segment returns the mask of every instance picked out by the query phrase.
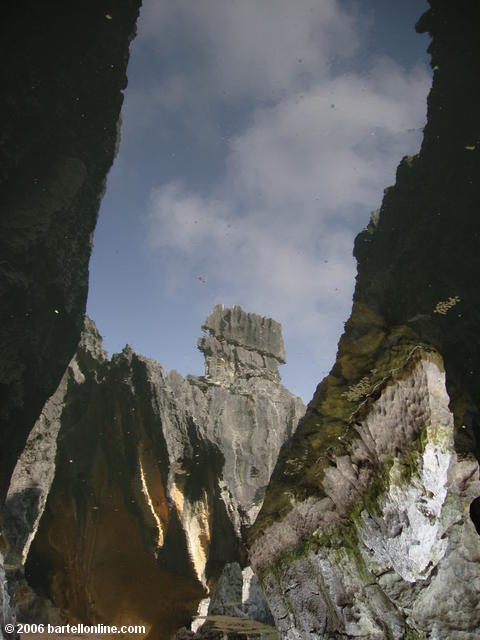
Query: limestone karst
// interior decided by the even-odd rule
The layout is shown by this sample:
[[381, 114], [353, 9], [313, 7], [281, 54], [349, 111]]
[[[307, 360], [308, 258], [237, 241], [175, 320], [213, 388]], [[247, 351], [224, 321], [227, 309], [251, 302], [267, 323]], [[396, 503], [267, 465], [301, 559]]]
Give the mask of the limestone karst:
[[[7, 498], [5, 512], [7, 546], [6, 565], [10, 570], [11, 594], [23, 620], [32, 619], [41, 609], [43, 618], [62, 616], [70, 622], [127, 624], [132, 620], [142, 621], [156, 637], [167, 638], [180, 627], [189, 624], [201, 600], [206, 597], [227, 563], [246, 565], [245, 534], [259, 510], [281, 445], [293, 432], [306, 407], [280, 384], [278, 366], [286, 360], [280, 324], [270, 319], [218, 304], [203, 325], [208, 334], [199, 339], [199, 348], [205, 353], [206, 376], [184, 378], [174, 371], [165, 374], [159, 363], [135, 353], [128, 346], [108, 362], [95, 326], [87, 317], [79, 348], [57, 392], [48, 403], [30, 438], [24, 456], [17, 466]], [[24, 598], [25, 588], [21, 578], [23, 570], [34, 591], [47, 600]]]
[[[118, 2], [116, 20], [105, 19], [111, 5], [100, 0], [51, 4], [8, 0], [2, 10], [0, 47], [3, 61], [0, 195], [2, 204], [1, 253], [2, 425], [0, 435], [0, 493], [3, 497], [28, 434], [37, 420], [14, 479], [3, 524], [0, 553], [5, 552], [11, 599], [4, 587], [4, 569], [0, 558], [0, 617], [37, 621], [71, 618], [146, 617], [164, 607], [150, 629], [158, 632], [168, 610], [170, 631], [185, 624], [227, 564], [233, 586], [239, 587], [238, 569], [246, 564], [245, 529], [254, 523], [248, 535], [252, 565], [263, 586], [281, 639], [388, 638], [474, 640], [479, 631], [480, 531], [478, 474], [480, 417], [479, 187], [480, 181], [479, 5], [473, 0], [433, 0], [418, 29], [431, 33], [433, 80], [421, 153], [400, 162], [395, 186], [386, 190], [381, 210], [355, 241], [358, 275], [353, 307], [330, 375], [322, 382], [296, 432], [299, 403], [277, 391], [285, 420], [282, 438], [271, 438], [272, 451], [288, 436], [261, 506], [274, 456], [252, 464], [249, 456], [259, 454], [259, 432], [253, 429], [252, 443], [218, 428], [248, 414], [252, 426], [260, 415], [273, 425], [279, 414], [269, 403], [279, 387], [277, 365], [285, 358], [273, 330], [267, 348], [255, 349], [256, 331], [245, 345], [236, 340], [238, 309], [225, 326], [223, 310], [216, 310], [200, 343], [206, 358], [206, 376], [185, 379], [127, 348], [109, 363], [91, 323], [72, 363], [83, 320], [92, 232], [107, 170], [115, 152], [129, 44], [140, 2]], [[91, 116], [85, 120], [75, 100], [79, 93]], [[61, 427], [57, 445], [54, 425]]]

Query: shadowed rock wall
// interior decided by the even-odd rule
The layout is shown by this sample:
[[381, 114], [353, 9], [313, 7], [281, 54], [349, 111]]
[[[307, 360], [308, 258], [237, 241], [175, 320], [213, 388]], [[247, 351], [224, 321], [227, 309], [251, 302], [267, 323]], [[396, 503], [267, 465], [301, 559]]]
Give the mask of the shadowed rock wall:
[[420, 153], [399, 163], [395, 186], [386, 190], [381, 209], [355, 241], [358, 272], [352, 310], [330, 375], [320, 384], [294, 437], [283, 447], [261, 511], [250, 533], [250, 555], [254, 569], [260, 574], [282, 638], [476, 638], [479, 626], [480, 546], [478, 512], [478, 467], [480, 432], [480, 292], [477, 281], [480, 270], [480, 133], [479, 108], [480, 44], [475, 30], [480, 18], [479, 4], [471, 1], [452, 3], [430, 0], [431, 9], [418, 22], [417, 29], [432, 34], [433, 85], [428, 100], [428, 120]]
[[88, 267], [93, 232], [106, 178], [118, 146], [119, 116], [123, 98], [130, 41], [134, 34], [140, 0], [83, 0], [38, 2], [34, 0], [7, 0], [2, 3], [0, 26], [0, 55], [2, 62], [0, 113], [2, 132], [0, 143], [0, 326], [0, 500], [2, 504], [15, 463], [46, 400], [54, 393], [76, 348], [81, 331], [88, 287]]

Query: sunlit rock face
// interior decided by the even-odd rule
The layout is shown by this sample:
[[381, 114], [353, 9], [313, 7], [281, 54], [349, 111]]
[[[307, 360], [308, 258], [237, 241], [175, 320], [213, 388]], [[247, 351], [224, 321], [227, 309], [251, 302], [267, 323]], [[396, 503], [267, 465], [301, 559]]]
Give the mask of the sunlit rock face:
[[13, 469], [45, 402], [55, 391], [76, 349], [82, 328], [88, 285], [88, 268], [94, 228], [107, 174], [118, 147], [119, 119], [125, 85], [129, 49], [141, 0], [125, 0], [113, 9], [107, 0], [73, 0], [67, 3], [43, 3], [5, 0], [0, 27], [0, 56], [3, 62], [0, 114], [2, 133], [0, 140], [0, 342], [0, 506], [4, 500]]
[[322, 470], [320, 464], [322, 494], [294, 505], [288, 515], [270, 526], [267, 533], [252, 545], [251, 560], [261, 577], [282, 638], [322, 638], [339, 637], [382, 638], [475, 638], [480, 624], [480, 614], [477, 605], [480, 594], [480, 540], [469, 514], [470, 503], [480, 494], [477, 461], [457, 456], [454, 446], [454, 423], [445, 386], [445, 377], [440, 358], [422, 350], [412, 354], [405, 366], [397, 370], [377, 388], [376, 397], [366, 399], [341, 437], [342, 444], [331, 450], [328, 465]]
[[431, 10], [419, 21], [418, 29], [432, 34], [433, 85], [428, 101], [428, 120], [420, 153], [399, 163], [395, 186], [386, 190], [382, 206], [355, 242], [358, 272], [352, 311], [339, 344], [337, 358], [329, 376], [320, 384], [294, 436], [283, 446], [260, 512], [249, 533], [250, 559], [261, 580], [282, 638], [309, 640], [337, 638], [407, 638], [471, 640], [478, 637], [480, 584], [480, 532], [478, 467], [480, 434], [480, 292], [474, 274], [480, 273], [479, 229], [480, 139], [480, 93], [476, 79], [480, 71], [480, 48], [474, 25], [480, 17], [477, 3], [448, 4], [431, 0]]
[[198, 346], [205, 356], [206, 378], [226, 387], [236, 379], [259, 376], [276, 382], [280, 381], [279, 365], [286, 362], [286, 358], [280, 324], [269, 318], [263, 318], [255, 314], [248, 314], [237, 306], [227, 310], [221, 305], [217, 305], [202, 327], [210, 334], [199, 339]]
[[[25, 452], [29, 465], [20, 460], [8, 496], [8, 566], [13, 575], [22, 572], [22, 560], [26, 557], [25, 573], [36, 593], [51, 600], [50, 610], [70, 621], [122, 624], [143, 623], [152, 637], [166, 638], [191, 620], [201, 599], [206, 597], [227, 562], [238, 562], [245, 567], [244, 531], [258, 512], [281, 445], [292, 433], [306, 407], [266, 371], [236, 368], [228, 381], [208, 376], [184, 378], [174, 371], [165, 375], [159, 363], [134, 353], [128, 346], [108, 362], [94, 324], [87, 319], [80, 347], [58, 391], [48, 403]], [[282, 346], [276, 353], [285, 357], [280, 325], [252, 313], [216, 307], [211, 317], [241, 318], [235, 326], [235, 349], [245, 348], [253, 357], [273, 357], [271, 343]], [[43, 469], [48, 441], [55, 447], [54, 430], [59, 430], [53, 481], [35, 537], [31, 542], [51, 479]], [[23, 603], [21, 589], [11, 595], [24, 620], [35, 618], [30, 601]], [[245, 323], [245, 338], [242, 346], [241, 322]], [[258, 342], [248, 342], [252, 331]]]

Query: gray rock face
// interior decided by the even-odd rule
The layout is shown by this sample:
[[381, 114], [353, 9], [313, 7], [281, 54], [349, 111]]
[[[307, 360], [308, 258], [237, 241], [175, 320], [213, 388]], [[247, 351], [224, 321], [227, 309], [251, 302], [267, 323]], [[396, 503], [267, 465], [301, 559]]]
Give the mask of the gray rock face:
[[242, 611], [243, 597], [243, 580], [242, 569], [238, 563], [229, 563], [224, 568], [217, 582], [211, 597], [208, 610], [208, 615], [226, 615], [245, 618], [248, 617], [246, 613]]
[[[235, 562], [226, 564], [217, 582], [210, 598], [201, 602], [199, 608], [198, 615], [191, 626], [193, 638], [208, 638], [210, 633], [216, 631], [225, 633], [224, 638], [277, 637], [273, 623], [273, 618], [258, 580], [249, 566], [242, 570], [239, 564]], [[182, 633], [175, 637], [180, 638]]]
[[216, 305], [214, 309], [202, 327], [221, 340], [242, 346], [247, 349], [259, 352], [275, 358], [280, 362], [286, 362], [286, 358], [281, 329], [281, 325], [273, 319], [245, 312], [238, 306], [226, 308], [222, 305]]
[[239, 537], [241, 528], [252, 524], [261, 506], [265, 490], [274, 467], [280, 446], [286, 437], [295, 429], [296, 423], [303, 413], [303, 404], [298, 398], [294, 398], [280, 385], [267, 378], [236, 378], [229, 388], [190, 377], [186, 380], [174, 372], [169, 372], [165, 380], [177, 404], [191, 411], [202, 438], [211, 443], [221, 452], [224, 458], [222, 473], [222, 495], [225, 506], [230, 512], [230, 517]]
[[[14, 611], [10, 601], [10, 597], [7, 586], [7, 581], [4, 568], [4, 559], [0, 550], [0, 616], [1, 614], [0, 623], [0, 639], [4, 637], [3, 633], [5, 624], [15, 624], [16, 620]], [[10, 637], [10, 635], [5, 632], [5, 637]]]
[[18, 620], [26, 623], [49, 619], [53, 625], [66, 622], [48, 600], [38, 597], [24, 579], [24, 566], [31, 543], [35, 536], [55, 473], [55, 460], [57, 452], [57, 439], [61, 424], [63, 411], [67, 411], [67, 390], [73, 385], [82, 385], [85, 381], [85, 375], [93, 375], [96, 380], [107, 359], [101, 344], [101, 339], [93, 322], [86, 316], [77, 354], [72, 360], [55, 393], [49, 399], [29, 436], [24, 450], [13, 472], [3, 511], [3, 529], [2, 533], [5, 546], [4, 566], [7, 572], [5, 578], [6, 597], [10, 602]]
[[284, 363], [286, 358], [280, 324], [272, 319], [246, 313], [240, 307], [226, 308], [217, 304], [202, 328], [209, 331], [209, 335], [201, 337], [198, 341], [198, 348], [204, 353], [205, 359], [206, 378], [219, 385], [228, 386], [238, 378], [262, 377], [275, 382], [280, 381], [279, 364]]
[[[349, 638], [456, 638], [475, 640], [480, 623], [480, 612], [477, 605], [480, 595], [480, 539], [470, 518], [469, 505], [480, 493], [478, 464], [472, 459], [459, 458], [454, 448], [454, 426], [441, 363], [429, 354], [416, 355], [417, 359], [387, 383], [378, 398], [368, 403], [356, 418], [351, 434], [345, 434], [346, 444], [343, 455], [333, 455], [322, 482], [324, 497], [294, 507], [283, 522], [273, 524], [259, 543], [253, 545], [250, 556], [253, 564], [260, 573], [281, 637], [309, 639], [342, 637]], [[291, 560], [270, 569], [272, 555], [282, 556], [286, 548], [297, 549]], [[311, 532], [307, 545], [303, 540], [306, 532]]]
[[31, 542], [35, 535], [55, 473], [55, 459], [57, 451], [57, 440], [63, 413], [66, 409], [68, 385], [82, 385], [85, 381], [85, 374], [93, 375], [97, 379], [107, 361], [107, 356], [102, 347], [101, 339], [95, 325], [89, 318], [85, 317], [84, 326], [76, 356], [72, 360], [55, 393], [49, 399], [29, 436], [24, 450], [14, 470], [3, 511], [3, 534], [8, 544], [6, 563], [10, 570], [22, 567], [26, 560]]
[[[208, 595], [227, 562], [245, 563], [244, 532], [257, 515], [282, 442], [293, 432], [305, 408], [301, 401], [286, 390], [263, 364], [251, 375], [251, 368], [232, 364], [233, 377], [217, 379], [207, 376], [184, 378], [174, 371], [165, 375], [159, 363], [134, 353], [129, 346], [107, 363], [95, 325], [87, 319], [79, 349], [56, 395], [49, 402], [17, 467], [9, 493], [10, 510], [8, 536], [11, 570], [18, 569], [26, 555], [25, 572], [32, 586], [47, 594], [57, 610], [69, 620], [122, 622], [141, 618], [150, 632], [166, 638], [191, 619], [201, 599]], [[233, 359], [237, 349], [264, 358], [260, 351], [241, 346], [257, 336], [257, 348], [264, 349], [258, 340], [263, 331], [266, 344], [283, 345], [279, 324], [235, 308]], [[27, 551], [50, 485], [54, 457], [54, 478], [35, 538]], [[227, 342], [218, 336], [225, 356]], [[54, 432], [59, 431], [56, 456]], [[241, 331], [241, 319], [245, 321], [244, 336]], [[22, 607], [21, 594], [17, 599], [17, 607]]]
[[273, 619], [264, 595], [257, 578], [249, 566], [242, 570], [238, 563], [230, 563], [225, 566], [219, 579], [216, 584], [209, 602], [208, 611], [209, 616], [221, 615], [234, 617], [247, 618], [271, 625], [273, 624]]

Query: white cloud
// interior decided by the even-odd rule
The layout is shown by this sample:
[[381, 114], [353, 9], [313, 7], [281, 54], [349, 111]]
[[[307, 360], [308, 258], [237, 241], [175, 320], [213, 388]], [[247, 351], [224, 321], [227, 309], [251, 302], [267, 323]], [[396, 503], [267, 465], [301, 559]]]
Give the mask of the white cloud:
[[336, 0], [323, 0], [319, 3], [309, 0], [213, 0], [156, 0], [144, 3], [139, 24], [139, 36], [145, 44], [163, 55], [168, 55], [174, 50], [193, 47], [197, 54], [197, 73], [187, 78], [182, 71], [185, 60], [180, 53], [178, 62], [170, 60], [173, 75], [188, 86], [186, 92], [196, 100], [207, 94], [212, 99], [212, 93], [237, 100], [243, 97], [259, 100], [269, 96], [272, 91], [276, 94], [286, 93], [312, 79], [328, 73], [329, 63], [334, 58], [351, 56], [360, 44], [354, 17], [342, 9]]
[[189, 34], [199, 51], [195, 75], [189, 76], [178, 69], [168, 77], [165, 87], [152, 89], [158, 109], [180, 109], [187, 121], [191, 110], [200, 109], [205, 120], [205, 103], [214, 106], [225, 99], [244, 100], [253, 105], [248, 126], [229, 139], [226, 148], [226, 174], [206, 195], [194, 192], [181, 180], [153, 189], [146, 217], [150, 247], [162, 250], [172, 283], [186, 273], [205, 276], [216, 300], [271, 315], [284, 323], [288, 333], [300, 335], [318, 358], [336, 341], [341, 324], [348, 316], [353, 288], [355, 265], [351, 256], [354, 235], [367, 221], [369, 211], [379, 206], [384, 188], [392, 183], [401, 156], [416, 151], [425, 119], [426, 95], [430, 80], [424, 67], [406, 70], [387, 59], [376, 59], [362, 74], [353, 71], [334, 76], [328, 63], [332, 58], [353, 56], [361, 45], [358, 21], [343, 11], [335, 0], [312, 3], [302, 0], [228, 0], [148, 2], [142, 14], [141, 35], [145, 43], [166, 53], [175, 34]]
[[178, 281], [178, 263], [190, 264], [192, 274], [201, 274], [207, 278], [207, 285], [215, 290], [217, 299], [227, 304], [240, 303], [246, 308], [269, 314], [289, 324], [296, 331], [308, 329], [312, 336], [312, 318], [322, 318], [321, 325], [325, 326], [328, 314], [344, 310], [344, 298], [340, 292], [350, 291], [352, 282], [351, 233], [342, 231], [330, 232], [319, 218], [317, 234], [313, 234], [310, 226], [302, 227], [302, 220], [292, 215], [289, 219], [284, 210], [278, 220], [271, 210], [258, 210], [239, 216], [236, 210], [236, 202], [196, 196], [177, 183], [156, 190], [152, 193], [148, 217], [149, 238], [152, 247], [182, 258], [169, 263], [171, 267], [170, 277]]
[[391, 178], [391, 170], [414, 139], [418, 141], [418, 134], [411, 136], [405, 135], [407, 129], [421, 127], [425, 118], [425, 93], [428, 82], [427, 75], [418, 68], [408, 75], [395, 65], [382, 64], [372, 70], [367, 79], [349, 74], [320, 82], [309, 91], [283, 100], [272, 108], [262, 108], [257, 111], [253, 126], [231, 142], [230, 173], [239, 190], [244, 189], [249, 194], [261, 199], [270, 207], [304, 204], [319, 197], [323, 210], [337, 209], [356, 203], [369, 207], [379, 200], [382, 184], [386, 185]]

